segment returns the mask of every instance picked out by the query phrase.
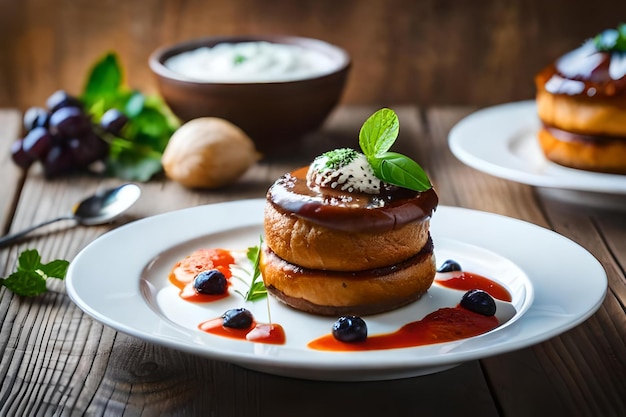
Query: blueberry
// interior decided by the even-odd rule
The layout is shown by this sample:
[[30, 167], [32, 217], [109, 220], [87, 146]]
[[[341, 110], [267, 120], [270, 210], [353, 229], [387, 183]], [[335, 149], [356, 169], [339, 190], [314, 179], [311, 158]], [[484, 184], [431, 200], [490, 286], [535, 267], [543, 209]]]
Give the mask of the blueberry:
[[224, 327], [239, 329], [245, 329], [249, 328], [252, 324], [253, 320], [253, 316], [251, 312], [245, 308], [229, 309], [222, 315]]
[[494, 299], [485, 291], [477, 289], [466, 291], [461, 300], [460, 305], [465, 308], [476, 313], [487, 316], [493, 316], [496, 312], [496, 305]]
[[337, 340], [348, 343], [364, 341], [367, 337], [367, 326], [364, 320], [357, 316], [342, 316], [333, 324], [332, 333]]
[[201, 272], [194, 279], [193, 285], [196, 292], [202, 294], [216, 295], [225, 293], [227, 288], [227, 280], [223, 274], [219, 271], [214, 269]]
[[460, 264], [453, 260], [448, 259], [444, 262], [437, 271], [441, 273], [457, 271], [462, 271]]

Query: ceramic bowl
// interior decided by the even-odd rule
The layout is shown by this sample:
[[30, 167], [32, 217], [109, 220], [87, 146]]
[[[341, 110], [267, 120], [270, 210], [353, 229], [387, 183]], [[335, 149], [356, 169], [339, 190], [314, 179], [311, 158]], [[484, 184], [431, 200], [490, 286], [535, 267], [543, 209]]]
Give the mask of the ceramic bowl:
[[[238, 126], [252, 138], [257, 148], [264, 156], [283, 155], [296, 149], [299, 141], [305, 134], [319, 128], [340, 100], [347, 80], [351, 64], [350, 55], [341, 48], [317, 39], [289, 36], [216, 36], [189, 40], [157, 49], [149, 58], [149, 65], [156, 77], [160, 94], [171, 109], [183, 122], [200, 117], [218, 117], [228, 120]], [[168, 68], [164, 63], [173, 56], [202, 47], [212, 47], [221, 43], [258, 42], [258, 41], [299, 46], [325, 55], [333, 63], [323, 73], [294, 80], [220, 82], [195, 79]]]

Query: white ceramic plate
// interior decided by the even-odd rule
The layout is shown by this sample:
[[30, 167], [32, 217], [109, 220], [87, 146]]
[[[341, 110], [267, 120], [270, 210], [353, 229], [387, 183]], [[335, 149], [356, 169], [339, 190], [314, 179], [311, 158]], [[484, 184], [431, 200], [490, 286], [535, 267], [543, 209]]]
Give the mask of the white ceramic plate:
[[[466, 271], [478, 273], [505, 285], [512, 294], [517, 314], [505, 324], [486, 334], [459, 341], [411, 348], [361, 352], [321, 352], [307, 348], [308, 342], [331, 331], [334, 318], [317, 317], [292, 310], [270, 299], [272, 321], [283, 326], [287, 337], [286, 345], [261, 344], [215, 336], [199, 331], [196, 326], [202, 321], [217, 317], [229, 308], [246, 306], [260, 322], [267, 320], [267, 300], [244, 304], [242, 298], [235, 294], [217, 302], [199, 305], [182, 301], [166, 276], [175, 262], [198, 248], [216, 247], [237, 250], [257, 245], [261, 233], [264, 201], [260, 199], [201, 206], [147, 218], [127, 225], [106, 234], [89, 245], [71, 262], [66, 282], [69, 295], [78, 306], [97, 320], [115, 329], [154, 343], [273, 374], [319, 380], [375, 380], [418, 376], [444, 370], [463, 362], [521, 348], [550, 338], [582, 322], [598, 308], [604, 297], [607, 285], [605, 272], [596, 259], [578, 245], [555, 233], [531, 224], [492, 214], [451, 207], [439, 207], [432, 220], [431, 231], [439, 264], [450, 258], [458, 261]], [[387, 333], [440, 307], [456, 305], [463, 293], [434, 285], [419, 302], [392, 312], [366, 317], [369, 334]]]
[[545, 158], [539, 146], [536, 135], [540, 125], [534, 101], [522, 101], [495, 106], [478, 111], [461, 120], [449, 133], [449, 146], [453, 154], [461, 161], [467, 165], [491, 175], [530, 185], [571, 190], [615, 194], [626, 194], [626, 175], [597, 173], [564, 167], [549, 161]]

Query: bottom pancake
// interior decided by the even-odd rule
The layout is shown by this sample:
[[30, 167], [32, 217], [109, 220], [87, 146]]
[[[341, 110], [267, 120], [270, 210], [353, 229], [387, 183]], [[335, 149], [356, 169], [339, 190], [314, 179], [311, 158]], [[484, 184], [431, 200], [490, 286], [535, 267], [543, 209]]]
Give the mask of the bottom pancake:
[[290, 263], [277, 256], [265, 244], [261, 253], [260, 267], [265, 285], [269, 293], [284, 303], [296, 309], [310, 313], [329, 316], [350, 315], [364, 316], [392, 310], [418, 300], [431, 286], [436, 273], [435, 258], [431, 239], [418, 254], [398, 264], [387, 267], [355, 272], [340, 272], [306, 269]]
[[609, 173], [626, 174], [626, 138], [594, 137], [574, 134], [544, 125], [538, 132], [539, 143], [546, 158], [558, 164], [568, 167], [591, 171]]

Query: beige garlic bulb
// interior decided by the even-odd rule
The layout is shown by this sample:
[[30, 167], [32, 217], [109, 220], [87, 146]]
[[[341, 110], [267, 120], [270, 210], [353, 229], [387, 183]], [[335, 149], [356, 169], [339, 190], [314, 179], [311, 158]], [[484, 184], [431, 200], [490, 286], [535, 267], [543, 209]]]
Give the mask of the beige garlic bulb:
[[238, 127], [226, 120], [214, 117], [203, 117], [188, 121], [175, 131], [170, 139], [162, 157], [162, 165], [167, 177], [189, 188], [214, 188], [226, 186], [234, 182], [239, 178], [260, 158], [251, 139]]

